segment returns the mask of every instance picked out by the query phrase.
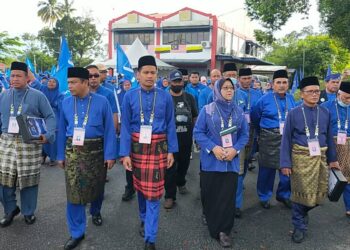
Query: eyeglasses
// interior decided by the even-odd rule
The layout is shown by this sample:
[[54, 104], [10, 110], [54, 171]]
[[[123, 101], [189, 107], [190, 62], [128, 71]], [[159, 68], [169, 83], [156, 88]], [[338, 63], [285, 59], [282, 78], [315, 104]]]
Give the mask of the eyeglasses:
[[99, 78], [101, 76], [98, 74], [92, 74], [94, 75], [89, 75], [89, 78]]
[[230, 90], [233, 91], [234, 89], [234, 87], [222, 87], [222, 89], [226, 91]]
[[319, 90], [309, 90], [305, 91], [301, 91], [308, 95], [315, 95], [313, 94], [318, 95], [322, 92]]

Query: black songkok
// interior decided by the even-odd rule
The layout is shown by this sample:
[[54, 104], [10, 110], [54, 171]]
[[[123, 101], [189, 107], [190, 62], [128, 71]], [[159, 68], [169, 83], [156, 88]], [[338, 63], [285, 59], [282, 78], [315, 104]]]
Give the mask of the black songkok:
[[242, 76], [251, 76], [252, 74], [252, 72], [250, 68], [242, 68], [240, 69], [239, 70], [239, 74], [240, 78]]
[[288, 74], [286, 70], [278, 70], [274, 72], [273, 76], [273, 80], [277, 78], [287, 78], [288, 80]]
[[313, 76], [309, 77], [306, 77], [302, 79], [299, 85], [299, 88], [302, 89], [308, 86], [310, 86], [314, 85], [319, 86], [319, 81], [317, 77]]
[[71, 67], [69, 68], [68, 69], [68, 78], [80, 78], [88, 80], [89, 78], [89, 71], [87, 69], [80, 67]]
[[339, 89], [340, 90], [346, 93], [350, 94], [350, 82], [348, 81], [344, 81], [343, 83], [342, 81]]
[[224, 67], [223, 72], [232, 71], [237, 71], [237, 68], [235, 63], [228, 63], [224, 65]]
[[156, 61], [154, 57], [150, 55], [146, 55], [146, 56], [141, 57], [138, 62], [138, 69], [139, 71], [142, 67], [147, 65], [148, 66], [155, 66], [157, 69]]
[[16, 62], [12, 62], [11, 65], [11, 71], [14, 70], [19, 70], [23, 71], [27, 73], [28, 72], [28, 68], [27, 64], [23, 63], [24, 62], [20, 62], [14, 61]]

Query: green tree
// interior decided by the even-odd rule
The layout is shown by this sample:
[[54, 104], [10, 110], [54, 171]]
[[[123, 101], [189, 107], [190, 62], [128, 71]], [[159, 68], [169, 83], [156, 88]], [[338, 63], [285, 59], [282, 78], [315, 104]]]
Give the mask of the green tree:
[[43, 71], [50, 70], [52, 66], [56, 64], [56, 60], [54, 56], [52, 56], [48, 53], [47, 52], [47, 46], [40, 41], [35, 35], [27, 33], [26, 33], [22, 35], [22, 39], [24, 44], [24, 53], [20, 58], [20, 60], [24, 61], [27, 57], [34, 63], [37, 71]]
[[350, 1], [338, 0], [319, 0], [319, 10], [321, 14], [321, 21], [324, 27], [326, 28], [330, 35], [339, 38], [349, 50], [350, 48], [350, 10]]
[[71, 17], [71, 14], [77, 10], [74, 8], [73, 7], [74, 1], [69, 2], [68, 0], [64, 0], [64, 5], [63, 3], [62, 9], [65, 17], [66, 16]]
[[41, 19], [44, 23], [48, 23], [51, 28], [56, 22], [57, 21], [63, 17], [64, 13], [63, 5], [56, 0], [47, 0], [47, 2], [43, 1], [38, 2], [38, 7], [39, 9], [37, 14]]
[[245, 3], [248, 14], [252, 19], [260, 21], [263, 27], [270, 31], [278, 30], [286, 23], [293, 13], [298, 13], [307, 14], [310, 6], [309, 0], [245, 0]]
[[23, 44], [22, 44], [19, 37], [10, 37], [7, 32], [0, 32], [0, 61], [5, 62], [6, 64], [21, 54], [21, 50], [20, 49]]
[[305, 76], [312, 75], [316, 75], [321, 77], [325, 76], [328, 64], [332, 66], [333, 71], [342, 72], [350, 61], [350, 54], [349, 50], [345, 48], [339, 40], [331, 38], [327, 35], [309, 35], [304, 38], [300, 38], [300, 34], [293, 32], [292, 33], [274, 43], [270, 52], [265, 55], [265, 60], [272, 62], [277, 65], [285, 65], [291, 68], [297, 69], [303, 66], [303, 56], [305, 55], [304, 67], [305, 71]]
[[[39, 38], [44, 41], [50, 50], [50, 54], [55, 54], [59, 51], [60, 43], [60, 39], [62, 35], [70, 34], [67, 36], [68, 43], [72, 52], [73, 60], [76, 66], [77, 65], [85, 66], [93, 61], [92, 57], [96, 56], [95, 52], [99, 51], [100, 44], [101, 38], [101, 34], [97, 30], [96, 26], [93, 22], [94, 20], [89, 17], [72, 17], [66, 16], [57, 22], [55, 26], [52, 30], [46, 28], [42, 29], [39, 33]], [[69, 33], [68, 33], [66, 24], [69, 23]]]

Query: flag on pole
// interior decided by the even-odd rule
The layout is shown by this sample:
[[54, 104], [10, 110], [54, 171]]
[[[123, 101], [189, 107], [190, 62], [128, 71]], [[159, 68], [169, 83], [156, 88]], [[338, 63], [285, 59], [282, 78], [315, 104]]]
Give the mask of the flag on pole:
[[304, 75], [301, 68], [299, 70], [299, 81], [301, 81], [304, 77]]
[[53, 65], [51, 69], [50, 74], [51, 76], [55, 75], [57, 70], [55, 65]]
[[130, 81], [133, 87], [135, 87], [137, 83], [136, 79], [134, 76], [134, 72], [132, 67], [126, 55], [118, 42], [116, 45], [116, 70], [119, 74], [123, 74], [125, 79], [131, 80]]
[[59, 83], [59, 91], [62, 92], [66, 93], [68, 91], [67, 72], [69, 67], [73, 67], [74, 66], [72, 60], [71, 52], [69, 50], [68, 43], [65, 37], [63, 35], [61, 39], [61, 44], [57, 70], [54, 76], [58, 79]]
[[31, 61], [29, 57], [26, 57], [26, 60], [25, 60], [28, 67], [33, 74], [36, 74], [36, 70], [35, 67]]
[[298, 72], [296, 69], [294, 76], [293, 83], [291, 91], [291, 93], [293, 96], [295, 92], [299, 86], [299, 79]]
[[325, 78], [329, 77], [332, 73], [331, 65], [329, 63], [327, 70], [326, 77]]

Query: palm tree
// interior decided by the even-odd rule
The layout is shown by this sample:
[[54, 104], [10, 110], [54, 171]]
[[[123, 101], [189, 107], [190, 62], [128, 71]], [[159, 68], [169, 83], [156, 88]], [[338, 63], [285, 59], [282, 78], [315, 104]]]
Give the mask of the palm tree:
[[64, 4], [62, 5], [62, 9], [64, 16], [66, 16], [70, 17], [71, 13], [74, 13], [72, 12], [76, 11], [76, 9], [72, 7], [74, 3], [74, 0], [72, 0], [70, 3], [68, 0], [64, 0]]
[[53, 26], [57, 20], [61, 19], [65, 13], [64, 12], [63, 5], [55, 0], [47, 0], [47, 2], [41, 0], [38, 4], [39, 9], [37, 15], [41, 18], [44, 23], [49, 23], [50, 27], [54, 27]]

